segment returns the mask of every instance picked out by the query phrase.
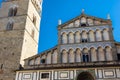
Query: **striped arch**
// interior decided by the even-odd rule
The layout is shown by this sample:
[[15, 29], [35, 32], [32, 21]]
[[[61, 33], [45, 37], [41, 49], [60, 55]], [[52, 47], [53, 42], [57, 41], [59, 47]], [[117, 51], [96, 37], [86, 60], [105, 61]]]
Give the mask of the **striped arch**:
[[80, 33], [81, 32], [77, 31], [75, 33], [75, 42], [78, 43], [80, 42], [80, 37], [81, 39]]
[[82, 56], [80, 48], [77, 48], [75, 52], [76, 53], [75, 56], [76, 54], [75, 58], [76, 57], [75, 61], [77, 62], [81, 62], [81, 58]]
[[61, 60], [62, 58], [62, 63], [67, 63], [68, 61], [68, 54], [66, 50], [64, 50], [66, 49], [62, 50], [62, 55], [61, 58], [62, 56]]
[[91, 30], [87, 33], [89, 33], [89, 41], [91, 42], [95, 41], [95, 36], [94, 31]]
[[87, 42], [88, 42], [88, 36], [86, 31], [82, 31], [81, 35], [82, 37], [81, 42], [84, 42], [82, 43]]
[[103, 29], [103, 39], [105, 40], [109, 40], [109, 33], [108, 29]]
[[69, 43], [74, 43], [74, 33], [73, 32], [69, 32], [68, 35], [68, 39]]
[[113, 59], [112, 51], [111, 47], [107, 46], [105, 47], [106, 57], [107, 61], [112, 61]]
[[51, 52], [48, 52], [47, 55], [47, 64], [51, 64]]
[[35, 65], [41, 64], [40, 63], [40, 57], [37, 57], [35, 60]]
[[69, 49], [68, 54], [68, 59], [69, 63], [73, 63], [74, 61], [75, 56], [74, 51], [73, 49]]
[[57, 57], [58, 53], [57, 50], [54, 50], [52, 56], [52, 63], [55, 64], [57, 63]]
[[105, 52], [103, 48], [102, 47], [98, 47], [98, 51], [97, 49], [98, 53], [98, 57], [99, 61], [105, 61]]
[[91, 61], [93, 62], [97, 61], [97, 53], [95, 48], [93, 47], [90, 48]]
[[68, 43], [67, 40], [68, 42], [67, 35], [65, 32], [63, 32], [61, 38], [62, 36], [61, 40], [62, 38], [61, 42], [62, 40], [62, 44], [64, 44]]
[[101, 31], [97, 29], [96, 32], [95, 37], [96, 35], [96, 41], [102, 41], [102, 36]]

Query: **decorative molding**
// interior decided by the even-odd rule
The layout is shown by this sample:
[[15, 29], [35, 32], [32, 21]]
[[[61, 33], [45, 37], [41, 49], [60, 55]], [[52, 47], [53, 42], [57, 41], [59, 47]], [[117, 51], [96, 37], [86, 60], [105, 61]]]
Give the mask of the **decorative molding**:
[[72, 49], [76, 50], [78, 48], [82, 49], [81, 50], [85, 48], [91, 49], [89, 48], [94, 47], [96, 50], [98, 47], [102, 47], [105, 48], [107, 46], [111, 46], [111, 42], [98, 42], [96, 43], [91, 43], [87, 44], [89, 43], [79, 44], [75, 44], [61, 45], [60, 47], [60, 51], [62, 51], [64, 49], [68, 51], [68, 50], [72, 48]]
[[97, 30], [101, 30], [101, 31], [105, 29], [109, 29], [109, 26], [105, 25], [107, 26], [98, 26], [86, 27], [80, 27], [76, 29], [76, 27], [71, 29], [63, 29], [60, 31], [61, 35], [65, 32], [67, 35], [69, 32], [73, 32], [74, 33], [78, 31], [80, 32], [84, 31], [89, 32], [91, 30], [95, 32]]

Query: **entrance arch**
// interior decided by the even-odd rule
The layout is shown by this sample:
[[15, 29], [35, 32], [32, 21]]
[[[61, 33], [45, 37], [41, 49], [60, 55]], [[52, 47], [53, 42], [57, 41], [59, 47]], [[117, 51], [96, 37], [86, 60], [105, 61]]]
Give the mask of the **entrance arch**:
[[93, 76], [88, 72], [84, 72], [80, 73], [77, 77], [77, 80], [95, 80]]

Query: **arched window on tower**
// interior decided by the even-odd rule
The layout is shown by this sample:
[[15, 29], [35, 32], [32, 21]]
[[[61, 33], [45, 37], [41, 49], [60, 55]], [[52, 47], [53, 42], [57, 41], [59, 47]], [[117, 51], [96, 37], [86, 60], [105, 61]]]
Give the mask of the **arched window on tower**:
[[9, 17], [14, 16], [16, 16], [17, 12], [17, 6], [16, 5], [12, 7], [9, 9], [8, 15]]
[[8, 15], [9, 17], [13, 16], [14, 11], [12, 7], [9, 9]]
[[34, 37], [35, 32], [33, 28], [31, 34], [32, 38], [34, 38]]
[[7, 30], [13, 30], [13, 27], [14, 23], [12, 22], [8, 22], [6, 29]]
[[17, 7], [14, 7], [13, 17], [14, 16], [16, 16], [17, 12]]
[[33, 24], [36, 25], [36, 17], [37, 16], [33, 15]]
[[3, 65], [2, 63], [0, 69], [2, 70], [3, 69]]

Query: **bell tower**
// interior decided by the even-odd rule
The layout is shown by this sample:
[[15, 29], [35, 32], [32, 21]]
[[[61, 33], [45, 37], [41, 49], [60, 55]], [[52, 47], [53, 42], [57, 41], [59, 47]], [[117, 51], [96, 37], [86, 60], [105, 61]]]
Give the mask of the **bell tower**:
[[34, 55], [37, 54], [38, 44], [39, 33], [40, 29], [39, 27], [41, 18], [42, 6], [42, 0], [3, 0], [2, 2], [2, 6], [0, 9], [0, 80], [15, 80], [15, 70], [22, 68], [23, 65], [24, 67], [24, 59], [26, 58]]

